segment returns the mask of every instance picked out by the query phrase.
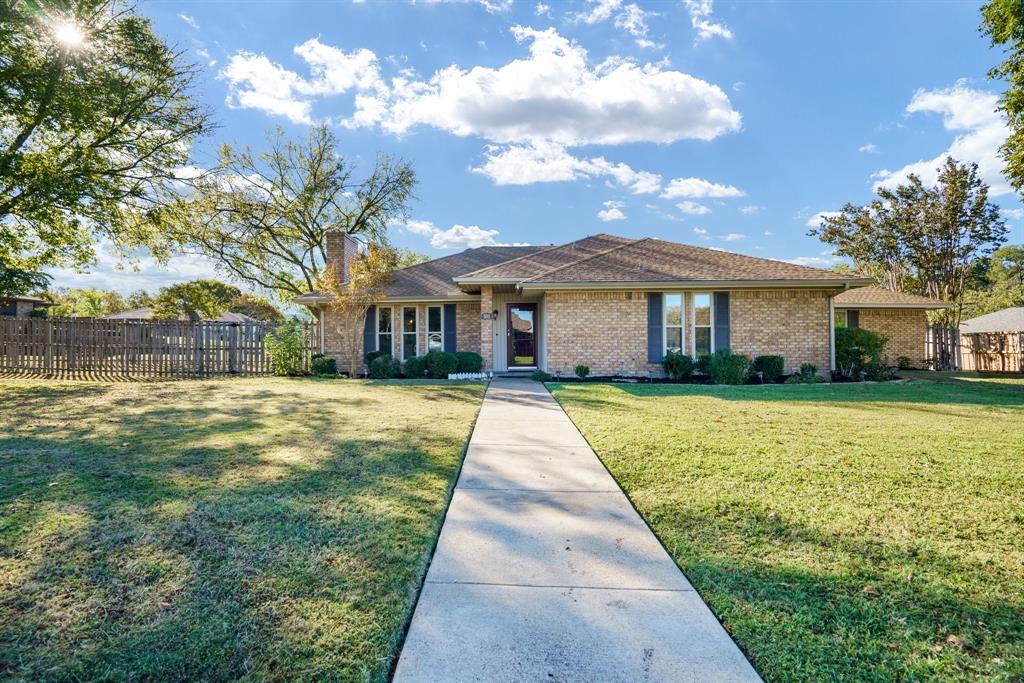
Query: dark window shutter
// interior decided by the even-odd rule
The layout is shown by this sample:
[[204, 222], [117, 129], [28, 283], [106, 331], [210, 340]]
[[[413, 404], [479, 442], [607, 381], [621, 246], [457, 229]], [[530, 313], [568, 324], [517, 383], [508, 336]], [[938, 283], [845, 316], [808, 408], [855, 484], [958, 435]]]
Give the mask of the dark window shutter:
[[375, 328], [376, 322], [376, 306], [371, 306], [367, 309], [364, 327], [363, 342], [364, 355], [369, 352], [376, 350], [376, 332]]
[[859, 310], [847, 310], [847, 326], [851, 328], [859, 328]]
[[443, 318], [443, 350], [453, 354], [456, 350], [456, 304], [445, 304]]
[[647, 293], [648, 309], [648, 363], [661, 363], [664, 356], [663, 325], [663, 293]]
[[715, 350], [730, 348], [730, 310], [729, 291], [714, 292], [714, 312]]

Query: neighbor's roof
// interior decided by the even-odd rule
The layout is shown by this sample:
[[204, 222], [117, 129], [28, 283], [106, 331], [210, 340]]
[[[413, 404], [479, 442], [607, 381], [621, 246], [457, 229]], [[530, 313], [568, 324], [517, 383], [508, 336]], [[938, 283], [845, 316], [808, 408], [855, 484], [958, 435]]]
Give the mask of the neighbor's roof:
[[12, 296], [0, 295], [0, 301], [18, 301], [32, 303], [38, 306], [46, 307], [55, 305], [54, 303], [45, 299], [38, 297], [23, 295], [16, 295]]
[[834, 306], [841, 308], [909, 308], [932, 309], [946, 308], [951, 307], [949, 303], [923, 296], [892, 291], [886, 288], [875, 286], [866, 286], [851, 289], [843, 292], [834, 297]]
[[[387, 297], [397, 299], [462, 297], [466, 294], [455, 284], [454, 279], [458, 275], [515, 259], [548, 248], [537, 246], [491, 246], [468, 249], [462, 252], [423, 263], [399, 269], [393, 274], [393, 281], [387, 292]], [[307, 292], [294, 300], [299, 303], [317, 303], [331, 299], [317, 292]]]
[[649, 238], [626, 241], [600, 252], [530, 277], [521, 283], [521, 287], [542, 289], [555, 286], [635, 284], [666, 285], [738, 285], [768, 283], [803, 285], [834, 285], [864, 281], [861, 277], [791, 263]]
[[[124, 320], [148, 320], [153, 319], [153, 310], [147, 306], [142, 308], [111, 314], [103, 317], [103, 319]], [[241, 323], [258, 322], [255, 318], [241, 313], [231, 312], [226, 312], [211, 321], [230, 323]], [[180, 316], [176, 320], [186, 321], [188, 317]]]
[[967, 334], [974, 333], [1019, 332], [1024, 332], [1024, 307], [1011, 307], [961, 322], [960, 331]]

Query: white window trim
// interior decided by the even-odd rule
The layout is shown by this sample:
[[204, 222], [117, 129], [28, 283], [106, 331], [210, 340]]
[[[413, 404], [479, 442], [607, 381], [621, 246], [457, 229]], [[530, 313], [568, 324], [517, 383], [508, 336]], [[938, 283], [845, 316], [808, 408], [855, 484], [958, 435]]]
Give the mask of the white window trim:
[[[667, 321], [667, 297], [670, 295], [678, 295], [681, 299], [681, 319], [679, 327], [682, 337], [686, 327], [687, 318], [686, 315], [686, 294], [682, 292], [662, 292], [662, 349], [663, 355], [667, 354], [669, 350], [667, 344], [667, 330], [668, 326]], [[681, 341], [681, 349], [686, 346], [684, 337]], [[677, 326], [673, 325], [674, 329]]]
[[[418, 347], [420, 327], [419, 305], [413, 305], [411, 306], [405, 306], [401, 307], [402, 329], [401, 334], [400, 347], [401, 359], [403, 362], [407, 359], [405, 353], [405, 336], [408, 334], [415, 334], [416, 346], [416, 351], [413, 356], [418, 356], [419, 346]], [[406, 332], [404, 326], [404, 310], [407, 308], [413, 308], [415, 313], [415, 333]]]
[[[377, 306], [374, 312], [375, 346], [377, 351], [385, 351], [389, 354], [393, 354], [393, 350], [395, 331], [395, 312], [394, 307], [387, 307]], [[391, 348], [385, 349], [380, 349], [380, 338], [381, 334], [387, 334], [380, 331], [380, 312], [385, 309], [391, 311], [391, 334], [392, 343]]]
[[709, 296], [710, 322], [708, 326], [710, 329], [710, 353], [714, 353], [715, 349], [715, 313], [714, 292], [691, 292], [691, 300], [694, 311], [691, 322], [690, 329], [690, 344], [691, 356], [696, 359], [696, 337], [695, 333], [696, 325], [696, 304], [694, 298], [699, 295], [705, 295]]
[[429, 338], [431, 333], [429, 326], [431, 308], [438, 308], [440, 311], [440, 329], [438, 332], [441, 337], [441, 346], [440, 350], [444, 352], [445, 316], [445, 305], [428, 305], [426, 308], [426, 317], [425, 352], [429, 352], [430, 350]]

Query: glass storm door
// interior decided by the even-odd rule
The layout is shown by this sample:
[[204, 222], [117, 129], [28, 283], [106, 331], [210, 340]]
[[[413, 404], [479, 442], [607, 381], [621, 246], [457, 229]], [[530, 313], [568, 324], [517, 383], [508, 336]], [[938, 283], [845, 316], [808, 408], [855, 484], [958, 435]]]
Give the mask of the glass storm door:
[[509, 368], [537, 366], [536, 349], [536, 304], [532, 303], [508, 304], [507, 329], [507, 359]]

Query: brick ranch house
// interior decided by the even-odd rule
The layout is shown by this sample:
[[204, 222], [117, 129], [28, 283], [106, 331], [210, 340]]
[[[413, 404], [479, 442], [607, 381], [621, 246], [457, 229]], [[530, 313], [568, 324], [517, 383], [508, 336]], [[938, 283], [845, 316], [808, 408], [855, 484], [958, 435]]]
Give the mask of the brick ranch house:
[[[539, 369], [555, 374], [571, 374], [578, 363], [588, 365], [594, 375], [659, 375], [665, 351], [678, 348], [696, 357], [724, 347], [746, 355], [780, 354], [789, 373], [811, 362], [823, 371], [834, 367], [834, 324], [860, 325], [894, 339], [895, 356], [906, 355], [919, 365], [924, 357], [926, 328], [925, 309], [942, 307], [943, 303], [869, 287], [870, 280], [854, 275], [649, 238], [635, 240], [601, 233], [561, 245], [478, 247], [396, 271], [385, 300], [368, 313], [363, 336], [363, 351], [388, 350], [399, 360], [437, 350], [478, 352], [484, 359], [484, 369], [499, 372]], [[343, 336], [327, 305], [331, 298], [312, 292], [296, 298], [322, 318], [321, 352], [344, 362]], [[326, 241], [327, 262], [347, 265], [360, 243], [344, 233], [331, 233]]]

